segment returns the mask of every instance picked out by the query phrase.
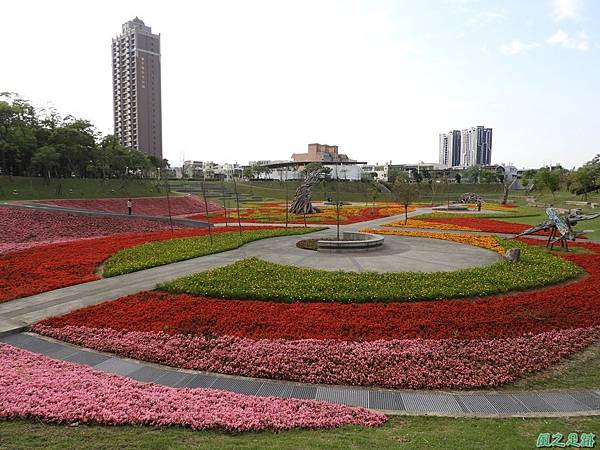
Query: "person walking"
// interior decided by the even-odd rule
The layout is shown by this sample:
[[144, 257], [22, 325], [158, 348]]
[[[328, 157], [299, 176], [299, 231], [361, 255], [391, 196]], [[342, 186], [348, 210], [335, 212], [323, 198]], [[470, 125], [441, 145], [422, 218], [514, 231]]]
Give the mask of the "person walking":
[[477, 200], [477, 211], [480, 212], [481, 210], [482, 204], [481, 200]]
[[132, 208], [133, 204], [131, 199], [128, 199], [127, 201], [128, 215], [132, 215]]

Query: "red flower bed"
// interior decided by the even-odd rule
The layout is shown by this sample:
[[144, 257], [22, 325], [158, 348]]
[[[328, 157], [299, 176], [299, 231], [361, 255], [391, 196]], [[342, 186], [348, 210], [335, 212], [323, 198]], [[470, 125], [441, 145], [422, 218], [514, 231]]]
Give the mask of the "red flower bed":
[[[181, 230], [152, 232], [148, 233], [133, 233], [100, 238], [81, 240], [36, 247], [0, 256], [0, 302], [6, 301], [72, 285], [99, 279], [95, 272], [98, 265], [110, 256], [119, 250], [139, 245], [148, 242], [182, 237], [204, 235], [209, 231], [205, 229], [185, 229]], [[219, 228], [212, 231], [218, 233], [237, 231], [235, 228]], [[246, 230], [264, 228], [262, 227], [245, 227]]]
[[[198, 197], [194, 196], [176, 196], [169, 199], [165, 197], [154, 197], [132, 198], [133, 208], [133, 213], [141, 215], [162, 216], [167, 216], [169, 213], [169, 202], [170, 206], [171, 216], [196, 214], [205, 211], [204, 201]], [[107, 198], [103, 199], [79, 199], [47, 200], [37, 201], [32, 203], [52, 205], [70, 208], [110, 212], [127, 213], [127, 198]], [[212, 202], [208, 202], [208, 211], [215, 211], [221, 209], [220, 205]]]
[[[466, 227], [476, 230], [487, 232], [491, 232], [513, 234], [518, 234], [531, 227], [528, 225], [515, 223], [505, 222], [499, 220], [479, 218], [471, 218], [458, 217], [454, 218], [430, 218], [418, 219], [429, 222], [449, 224]], [[539, 232], [538, 234], [548, 235], [548, 232]]]
[[28, 248], [38, 245], [88, 238], [113, 235], [121, 233], [146, 232], [171, 229], [168, 223], [139, 219], [134, 219], [115, 217], [94, 217], [32, 209], [0, 208], [0, 253]]
[[[412, 303], [366, 304], [299, 303], [288, 304], [242, 300], [221, 300], [156, 292], [145, 292], [79, 310], [64, 316], [45, 320], [42, 324], [54, 327], [63, 327], [68, 325], [131, 331], [165, 332], [170, 334], [225, 335], [256, 339], [331, 339], [353, 341], [366, 341], [419, 338], [428, 339], [444, 339], [451, 338], [470, 339], [511, 337], [554, 330], [600, 326], [600, 254], [580, 254], [570, 253], [560, 255], [583, 267], [591, 275], [570, 284], [527, 292], [476, 299], [433, 301]], [[577, 245], [600, 253], [600, 244], [582, 243]]]
[[[387, 217], [404, 213], [404, 207], [394, 204], [383, 204], [373, 207], [351, 206], [342, 206], [340, 210], [340, 224], [352, 224]], [[264, 203], [257, 207], [240, 209], [240, 221], [247, 223], [284, 223], [286, 219], [285, 205], [278, 203]], [[297, 224], [303, 224], [306, 219], [306, 223], [333, 224], [337, 223], [337, 213], [334, 206], [321, 207], [321, 212], [304, 216], [292, 214], [287, 215], [288, 223]], [[206, 214], [199, 214], [188, 217], [195, 220], [209, 220], [213, 223], [238, 222], [237, 210], [231, 209], [226, 210], [222, 208], [210, 213], [208, 219]], [[408, 213], [416, 210], [415, 206], [409, 206]]]

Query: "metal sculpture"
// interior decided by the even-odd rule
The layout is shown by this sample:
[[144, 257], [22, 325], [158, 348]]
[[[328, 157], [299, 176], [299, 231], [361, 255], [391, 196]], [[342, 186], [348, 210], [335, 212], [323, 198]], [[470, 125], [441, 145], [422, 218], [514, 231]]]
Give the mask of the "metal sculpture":
[[475, 193], [465, 193], [461, 198], [460, 202], [463, 203], [474, 204], [478, 203], [482, 203], [482, 197]]
[[320, 211], [312, 205], [311, 201], [312, 187], [319, 182], [322, 169], [320, 168], [308, 173], [306, 177], [296, 190], [294, 198], [290, 206], [289, 211], [290, 213], [299, 215], [316, 213]]
[[576, 231], [571, 228], [576, 225], [579, 221], [593, 219], [600, 217], [600, 213], [596, 214], [587, 215], [579, 213], [574, 213], [564, 217], [560, 215], [556, 209], [552, 208], [546, 208], [546, 213], [549, 219], [542, 223], [530, 228], [515, 236], [515, 238], [527, 235], [531, 235], [539, 231], [543, 231], [550, 230], [550, 234], [546, 246], [552, 248], [558, 241], [563, 249], [564, 247], [568, 252], [568, 241], [575, 241], [577, 237], [584, 233]]

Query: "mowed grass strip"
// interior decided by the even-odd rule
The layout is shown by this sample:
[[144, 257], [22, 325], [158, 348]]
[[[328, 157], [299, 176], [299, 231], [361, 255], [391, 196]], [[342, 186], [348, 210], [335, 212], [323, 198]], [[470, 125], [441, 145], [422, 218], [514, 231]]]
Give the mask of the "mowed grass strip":
[[499, 239], [499, 243], [506, 248], [521, 247], [521, 260], [517, 263], [499, 262], [490, 266], [447, 272], [424, 273], [419, 272], [386, 273], [364, 272], [360, 273], [309, 269], [271, 263], [255, 258], [248, 258], [227, 266], [185, 277], [160, 285], [159, 289], [175, 293], [183, 293], [220, 298], [267, 300], [285, 302], [379, 302], [425, 300], [483, 296], [550, 285], [574, 278], [582, 274], [584, 270], [575, 264], [550, 254], [542, 249], [518, 242]]
[[119, 251], [106, 260], [103, 272], [103, 277], [111, 277], [194, 258], [230, 250], [237, 248], [246, 243], [257, 240], [274, 237], [304, 234], [324, 229], [322, 228], [274, 228], [248, 231], [243, 231], [241, 235], [237, 231], [213, 234], [212, 239], [207, 235], [182, 238], [152, 242]]

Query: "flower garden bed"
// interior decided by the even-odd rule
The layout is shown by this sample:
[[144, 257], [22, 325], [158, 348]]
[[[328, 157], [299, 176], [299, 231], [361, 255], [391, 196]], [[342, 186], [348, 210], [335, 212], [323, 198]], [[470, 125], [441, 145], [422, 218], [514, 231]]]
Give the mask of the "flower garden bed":
[[58, 361], [4, 344], [0, 344], [0, 391], [0, 418], [37, 418], [45, 422], [56, 423], [92, 423], [112, 425], [137, 424], [156, 426], [176, 425], [190, 427], [194, 429], [220, 429], [237, 432], [246, 431], [271, 430], [279, 431], [294, 428], [331, 428], [349, 424], [368, 426], [382, 425], [387, 420], [384, 415], [363, 409], [336, 405], [316, 401], [258, 397], [200, 388], [171, 388], [149, 383], [142, 383], [120, 376], [105, 373], [69, 362]]
[[188, 369], [256, 377], [281, 379], [311, 383], [342, 384], [416, 389], [429, 388], [454, 388], [459, 389], [501, 385], [516, 380], [522, 375], [544, 369], [560, 361], [561, 357], [581, 350], [600, 338], [600, 327], [546, 332], [531, 336], [497, 339], [481, 339], [465, 341], [456, 339], [424, 340], [420, 339], [359, 342], [308, 339], [304, 340], [255, 340], [226, 336], [204, 336], [172, 335], [161, 332], [128, 332], [68, 326], [56, 329], [36, 326], [35, 330], [43, 334], [80, 345], [120, 354], [132, 358], [159, 362]]
[[[241, 260], [227, 266], [181, 278], [161, 285], [159, 289], [174, 293], [184, 293], [219, 298], [267, 300], [286, 302], [389, 302], [452, 298], [488, 295], [549, 285], [571, 279], [582, 274], [582, 270], [575, 264], [547, 253], [543, 250], [512, 241], [502, 241], [502, 246], [494, 238], [484, 237], [494, 240], [497, 248], [508, 247], [522, 247], [521, 262], [514, 264], [502, 261], [493, 265], [448, 272], [425, 273], [419, 272], [382, 273], [368, 272], [357, 273], [328, 271], [288, 266], [262, 261], [256, 258]], [[476, 237], [474, 242], [481, 243], [480, 237]], [[460, 235], [453, 235], [452, 239], [459, 239]]]
[[[396, 204], [381, 204], [374, 206], [367, 207], [353, 206], [341, 206], [340, 211], [340, 224], [349, 224], [372, 220], [399, 214], [404, 214], [404, 207]], [[241, 222], [260, 223], [284, 223], [286, 219], [286, 213], [285, 204], [277, 203], [265, 203], [254, 206], [240, 209], [240, 218]], [[320, 212], [304, 216], [300, 215], [288, 214], [288, 222], [298, 224], [305, 223], [335, 224], [337, 220], [337, 212], [335, 206], [319, 206]], [[226, 211], [222, 209], [220, 211], [210, 212], [207, 219], [206, 214], [200, 214], [189, 217], [196, 220], [209, 220], [213, 223], [237, 222], [237, 211], [233, 209]], [[414, 211], [417, 206], [409, 206], [408, 212]], [[227, 221], [224, 215], [227, 214]]]
[[188, 237], [151, 242], [141, 245], [121, 250], [106, 260], [104, 267], [103, 275], [109, 277], [141, 270], [180, 261], [234, 249], [250, 241], [273, 237], [303, 234], [321, 230], [323, 228], [263, 228], [244, 233], [240, 236], [236, 229], [225, 229], [225, 234], [223, 228], [217, 228], [218, 233], [214, 234], [211, 241], [207, 236]]
[[[72, 285], [100, 279], [96, 271], [99, 265], [117, 251], [154, 241], [164, 241], [176, 238], [206, 236], [208, 232], [207, 229], [185, 229], [181, 230], [153, 232], [125, 234], [107, 237], [67, 242], [34, 247], [29, 249], [10, 253], [0, 256], [0, 302], [36, 294]], [[237, 233], [237, 229], [229, 228], [213, 229], [215, 237], [221, 233]], [[244, 227], [245, 231], [264, 230], [264, 227]], [[278, 229], [269, 228], [268, 233], [278, 234]], [[148, 267], [148, 261], [140, 261]], [[125, 266], [128, 261], [124, 261], [120, 267]], [[199, 246], [204, 251], [207, 246]], [[175, 257], [171, 254], [164, 256]]]
[[138, 232], [148, 232], [171, 229], [168, 223], [145, 220], [114, 217], [94, 217], [77, 215], [59, 212], [50, 212], [41, 210], [1, 207], [0, 212], [0, 254], [11, 251], [22, 250], [40, 245], [119, 234]]
[[[133, 214], [156, 216], [166, 216], [170, 214], [174, 216], [197, 214], [205, 211], [204, 201], [198, 197], [189, 195], [191, 196], [173, 196], [168, 199], [165, 197], [150, 197], [132, 198], [133, 208]], [[30, 201], [25, 203], [32, 203], [78, 209], [107, 212], [128, 213], [127, 204], [128, 198], [105, 198], [103, 199], [78, 199], [48, 200]], [[213, 202], [207, 202], [209, 211], [216, 211], [220, 209], [220, 205]]]
[[[393, 388], [477, 388], [504, 385], [530, 373], [545, 369], [598, 340], [600, 336], [600, 244], [579, 243], [591, 253], [564, 253], [559, 257], [579, 265], [590, 275], [572, 283], [536, 290], [483, 298], [405, 303], [378, 303], [356, 304], [332, 303], [274, 303], [255, 300], [222, 300], [157, 292], [147, 292], [73, 312], [65, 316], [46, 320], [33, 327], [37, 332], [74, 343], [131, 357], [183, 367], [233, 374], [286, 379], [307, 382], [383, 386]], [[535, 245], [540, 244], [532, 239], [526, 241]]]
[[[404, 221], [397, 221], [385, 224], [382, 226], [395, 227], [401, 227], [424, 228], [450, 230], [479, 231], [497, 233], [518, 234], [530, 228], [529, 225], [500, 221], [492, 218], [472, 217], [419, 217], [409, 220], [405, 226]], [[548, 235], [548, 232], [539, 232], [535, 234]]]

